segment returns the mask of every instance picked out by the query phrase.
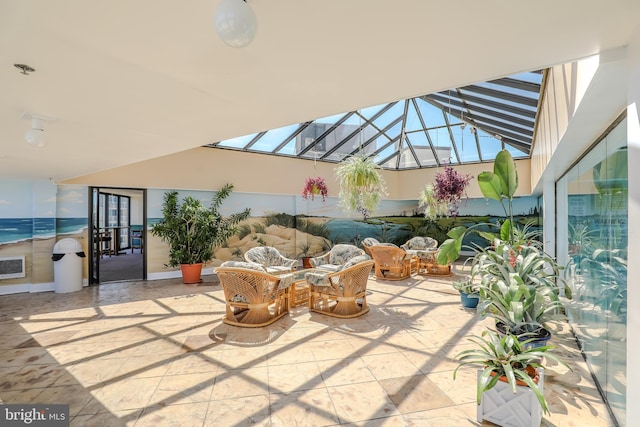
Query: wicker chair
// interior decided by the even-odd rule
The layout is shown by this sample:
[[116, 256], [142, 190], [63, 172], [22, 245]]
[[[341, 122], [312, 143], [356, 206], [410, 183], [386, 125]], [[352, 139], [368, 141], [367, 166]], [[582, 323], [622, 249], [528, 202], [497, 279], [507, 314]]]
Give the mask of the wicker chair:
[[294, 259], [290, 259], [282, 255], [276, 248], [267, 246], [258, 246], [250, 249], [244, 253], [245, 260], [249, 262], [257, 263], [263, 266], [268, 273], [275, 274], [290, 272], [296, 269], [298, 261]]
[[224, 263], [215, 270], [218, 276], [225, 295], [226, 307], [226, 314], [223, 320], [226, 324], [243, 327], [261, 327], [269, 325], [288, 313], [289, 288], [293, 282], [293, 274], [283, 274], [276, 276], [268, 273], [258, 264], [246, 262], [229, 261]]
[[408, 255], [404, 249], [397, 247], [385, 246], [381, 245], [377, 245], [369, 248], [375, 264], [375, 275], [378, 279], [391, 280], [400, 280], [405, 279], [410, 276], [412, 272], [417, 270], [417, 258]]
[[330, 316], [341, 318], [351, 318], [360, 316], [368, 312], [369, 308], [366, 301], [366, 288], [369, 274], [375, 262], [366, 255], [361, 255], [346, 264], [342, 270], [335, 272], [328, 272], [324, 273], [312, 272], [305, 275], [310, 290], [309, 305], [310, 311], [321, 313]]
[[392, 243], [379, 242], [377, 239], [370, 237], [366, 237], [368, 238], [363, 239], [361, 243], [364, 250], [367, 255], [372, 256], [371, 252], [369, 251], [369, 247], [378, 245], [394, 247], [398, 247], [398, 246]]
[[361, 249], [356, 246], [348, 244], [337, 244], [328, 252], [320, 256], [312, 258], [310, 261], [312, 268], [333, 272], [341, 270], [348, 261], [357, 256], [366, 255], [363, 249]]

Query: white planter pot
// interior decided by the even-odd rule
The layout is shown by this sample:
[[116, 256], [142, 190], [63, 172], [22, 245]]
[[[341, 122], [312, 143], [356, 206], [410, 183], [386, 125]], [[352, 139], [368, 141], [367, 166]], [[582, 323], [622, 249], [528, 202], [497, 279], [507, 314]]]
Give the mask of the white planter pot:
[[[534, 392], [528, 387], [524, 386], [517, 386], [515, 395], [512, 391], [508, 383], [499, 380], [498, 383], [491, 389], [483, 393], [481, 402], [477, 409], [477, 421], [481, 422], [485, 420], [492, 422], [500, 426], [507, 427], [539, 427], [542, 419], [542, 408], [536, 397]], [[540, 390], [544, 392], [544, 373], [543, 369], [538, 369], [539, 379], [538, 385]], [[478, 379], [482, 371], [478, 369]]]

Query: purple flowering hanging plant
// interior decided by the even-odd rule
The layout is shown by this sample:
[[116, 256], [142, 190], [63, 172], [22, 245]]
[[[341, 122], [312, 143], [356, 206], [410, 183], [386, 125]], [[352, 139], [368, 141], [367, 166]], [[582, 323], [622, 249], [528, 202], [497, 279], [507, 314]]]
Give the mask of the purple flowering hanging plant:
[[443, 172], [437, 173], [433, 184], [427, 185], [420, 195], [419, 201], [421, 206], [425, 208], [425, 217], [429, 218], [432, 220], [441, 215], [457, 216], [459, 204], [462, 198], [466, 196], [466, 189], [473, 175], [468, 174], [459, 174], [452, 166], [446, 165]]
[[321, 196], [324, 204], [328, 195], [328, 189], [325, 182], [324, 178], [320, 177], [309, 177], [306, 178], [302, 194], [303, 199], [307, 200], [310, 197], [313, 201], [315, 196]]

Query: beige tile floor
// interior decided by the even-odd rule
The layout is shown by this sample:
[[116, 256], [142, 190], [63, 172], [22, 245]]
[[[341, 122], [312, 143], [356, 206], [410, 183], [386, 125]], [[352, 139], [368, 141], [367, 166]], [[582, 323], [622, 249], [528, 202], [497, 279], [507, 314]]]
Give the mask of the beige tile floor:
[[[311, 313], [303, 305], [267, 328], [252, 329], [227, 326], [221, 322], [224, 308], [221, 288], [211, 275], [199, 286], [181, 284], [179, 280], [106, 284], [67, 294], [44, 293], [0, 296], [0, 399], [6, 403], [69, 403], [72, 426], [242, 426], [256, 424], [266, 426], [476, 426], [475, 369], [462, 369], [453, 381], [454, 355], [470, 346], [464, 335], [480, 332], [491, 323], [462, 308], [448, 278], [415, 276], [405, 281], [383, 282], [370, 277], [368, 301], [372, 310], [361, 318], [341, 320]], [[553, 414], [544, 417], [543, 426], [608, 426], [613, 424], [566, 324], [556, 324], [553, 342], [574, 371], [551, 365], [546, 373], [545, 394]]]

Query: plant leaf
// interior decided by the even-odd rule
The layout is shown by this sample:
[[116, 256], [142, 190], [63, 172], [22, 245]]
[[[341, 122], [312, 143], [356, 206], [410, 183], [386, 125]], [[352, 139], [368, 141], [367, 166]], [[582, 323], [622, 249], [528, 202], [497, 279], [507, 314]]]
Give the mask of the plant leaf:
[[502, 200], [502, 187], [501, 182], [498, 176], [491, 172], [486, 171], [479, 174], [477, 178], [479, 187], [482, 193], [485, 197], [500, 201]]

